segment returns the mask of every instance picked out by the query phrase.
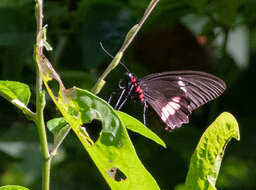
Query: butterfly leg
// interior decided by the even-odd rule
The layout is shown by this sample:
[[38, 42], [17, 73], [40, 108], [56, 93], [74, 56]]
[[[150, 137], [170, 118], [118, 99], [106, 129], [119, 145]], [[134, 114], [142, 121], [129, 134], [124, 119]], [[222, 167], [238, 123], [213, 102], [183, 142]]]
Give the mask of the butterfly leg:
[[107, 104], [111, 104], [112, 99], [114, 95], [120, 95], [120, 92], [118, 92], [114, 91], [114, 93], [113, 91], [109, 97], [107, 102], [109, 103]]
[[[114, 108], [117, 109], [118, 106], [126, 90], [125, 88], [124, 88], [121, 93], [119, 98], [118, 99], [118, 100]], [[119, 109], [118, 108], [118, 110], [119, 110]]]
[[132, 85], [129, 90], [126, 96], [126, 97], [117, 110], [120, 110], [127, 100], [132, 91], [134, 87], [134, 85]]
[[123, 106], [126, 101], [127, 101], [128, 97], [127, 96], [118, 108], [117, 110], [120, 110]]
[[143, 122], [146, 127], [146, 114], [147, 104], [145, 100], [144, 105], [143, 118]]

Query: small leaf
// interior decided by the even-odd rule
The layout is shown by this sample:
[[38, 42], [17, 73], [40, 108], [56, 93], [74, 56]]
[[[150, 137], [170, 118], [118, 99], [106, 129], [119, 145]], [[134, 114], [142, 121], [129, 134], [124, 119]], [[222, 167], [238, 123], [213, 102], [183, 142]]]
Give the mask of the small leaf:
[[63, 117], [59, 117], [61, 118], [56, 118], [52, 119], [47, 122], [47, 127], [54, 135], [54, 143], [52, 151], [52, 154], [55, 155], [58, 149], [58, 148], [61, 144], [65, 138], [68, 134], [71, 128], [70, 127]]
[[0, 190], [28, 190], [30, 189], [21, 186], [15, 185], [8, 185], [0, 187]]
[[18, 82], [14, 81], [0, 81], [0, 95], [6, 99], [11, 102], [14, 101], [18, 102], [18, 101], [26, 106], [28, 103], [30, 99], [30, 95], [31, 95], [29, 86], [23, 83]]
[[47, 51], [52, 51], [53, 49], [49, 43], [47, 41], [47, 26], [46, 24], [43, 28], [43, 44]]
[[63, 117], [59, 118], [56, 118], [52, 119], [47, 122], [47, 128], [55, 135], [57, 135], [62, 128], [66, 125], [67, 125], [67, 123]]
[[137, 24], [133, 26], [129, 31], [126, 36], [123, 44], [126, 44], [134, 34], [137, 30], [139, 26], [139, 24]]
[[226, 146], [231, 139], [234, 138], [238, 140], [240, 139], [239, 135], [239, 131], [238, 124], [236, 120], [230, 113], [224, 112], [210, 125], [204, 133], [200, 140], [199, 144], [197, 146], [195, 151], [192, 156], [188, 173], [186, 180], [186, 189], [216, 189], [215, 185], [218, 175], [222, 160], [224, 155], [224, 151]]
[[139, 121], [133, 117], [123, 112], [119, 111], [117, 111], [118, 116], [119, 116], [124, 123], [125, 127], [129, 129], [134, 132], [139, 133], [141, 135], [142, 135], [147, 138], [152, 140], [157, 143], [166, 148], [166, 145], [164, 141], [158, 136], [143, 124]]

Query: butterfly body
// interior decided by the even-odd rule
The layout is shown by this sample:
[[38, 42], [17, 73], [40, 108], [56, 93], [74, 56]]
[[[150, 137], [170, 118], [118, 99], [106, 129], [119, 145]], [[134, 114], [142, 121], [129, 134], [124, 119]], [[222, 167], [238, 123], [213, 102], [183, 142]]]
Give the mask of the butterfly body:
[[[195, 109], [216, 98], [223, 93], [226, 88], [225, 82], [219, 78], [211, 74], [197, 71], [172, 71], [168, 72], [158, 73], [148, 75], [142, 78], [136, 78], [132, 73], [127, 73], [128, 79], [126, 85], [122, 88], [123, 90], [116, 106], [117, 110], [121, 108], [128, 98], [134, 99], [144, 104], [144, 114], [149, 104], [154, 110], [155, 110], [162, 120], [167, 125], [166, 130], [172, 130], [181, 126], [189, 122], [189, 116], [192, 112]], [[126, 96], [125, 100], [119, 106], [119, 103], [123, 95]], [[145, 113], [144, 115], [144, 124], [145, 122]]]

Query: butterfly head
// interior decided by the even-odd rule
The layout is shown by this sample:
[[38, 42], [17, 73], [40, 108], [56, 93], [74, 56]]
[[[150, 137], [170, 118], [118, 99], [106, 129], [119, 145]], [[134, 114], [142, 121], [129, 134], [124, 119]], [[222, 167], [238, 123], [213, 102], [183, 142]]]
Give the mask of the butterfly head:
[[131, 86], [132, 85], [137, 86], [137, 78], [134, 76], [135, 75], [129, 72], [126, 72], [125, 75], [125, 82], [127, 87]]

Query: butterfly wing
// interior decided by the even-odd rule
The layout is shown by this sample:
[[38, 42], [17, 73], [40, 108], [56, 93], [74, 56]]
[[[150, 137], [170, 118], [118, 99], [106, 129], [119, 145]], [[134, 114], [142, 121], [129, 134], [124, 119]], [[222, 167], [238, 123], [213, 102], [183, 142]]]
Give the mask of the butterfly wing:
[[169, 129], [174, 129], [177, 127], [181, 127], [183, 123], [188, 123], [189, 121], [188, 117], [194, 109], [199, 107], [221, 95], [226, 88], [225, 84], [222, 80], [217, 77], [207, 73], [196, 71], [174, 71], [172, 72], [168, 72], [152, 74], [145, 77], [139, 80], [139, 86], [143, 89], [143, 93], [145, 97], [145, 101], [149, 103], [167, 125]]

